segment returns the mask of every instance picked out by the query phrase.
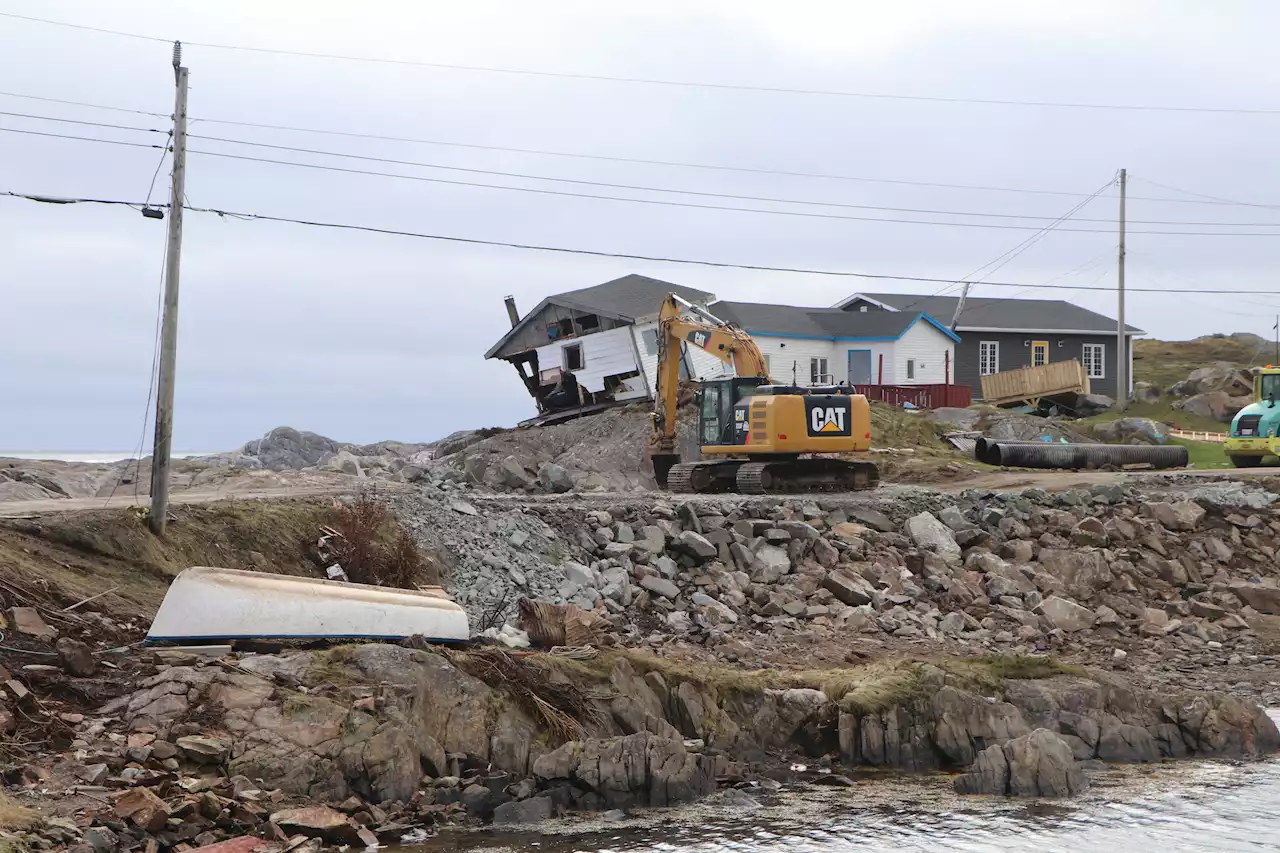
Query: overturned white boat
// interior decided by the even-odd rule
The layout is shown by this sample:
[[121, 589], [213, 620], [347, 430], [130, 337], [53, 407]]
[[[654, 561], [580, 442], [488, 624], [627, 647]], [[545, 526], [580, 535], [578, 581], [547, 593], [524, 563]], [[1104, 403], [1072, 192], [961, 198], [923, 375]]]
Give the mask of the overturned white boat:
[[171, 585], [147, 635], [147, 644], [193, 644], [246, 639], [303, 640], [376, 639], [395, 640], [418, 634], [432, 642], [457, 643], [469, 640], [467, 613], [438, 587], [411, 590], [213, 567], [191, 567], [180, 573]]

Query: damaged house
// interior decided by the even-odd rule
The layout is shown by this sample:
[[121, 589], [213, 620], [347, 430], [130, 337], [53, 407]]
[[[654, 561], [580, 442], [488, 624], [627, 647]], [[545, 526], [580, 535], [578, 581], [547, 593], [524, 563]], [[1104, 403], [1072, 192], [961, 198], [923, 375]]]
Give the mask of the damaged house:
[[[924, 312], [870, 313], [863, 311], [719, 301], [711, 293], [639, 275], [629, 275], [609, 282], [548, 297], [522, 318], [510, 296], [506, 302], [512, 327], [485, 355], [513, 364], [538, 406], [539, 420], [592, 411], [617, 403], [650, 399], [656, 382], [658, 348], [656, 321], [662, 301], [672, 292], [725, 321], [738, 325], [754, 337], [775, 380], [805, 386], [887, 384], [913, 385], [949, 383], [953, 374], [957, 335]], [[683, 379], [709, 379], [730, 375], [733, 369], [700, 348], [684, 345], [680, 366]]]
[[[672, 291], [690, 303], [704, 307], [715, 299], [713, 294], [639, 275], [630, 275], [602, 284], [549, 296], [522, 318], [511, 296], [505, 301], [512, 327], [484, 356], [506, 360], [515, 367], [542, 415], [566, 411], [595, 410], [615, 403], [650, 399], [656, 381], [657, 359], [656, 316], [665, 297]], [[726, 374], [720, 360], [693, 347], [684, 351], [680, 368], [684, 378], [706, 378]]]

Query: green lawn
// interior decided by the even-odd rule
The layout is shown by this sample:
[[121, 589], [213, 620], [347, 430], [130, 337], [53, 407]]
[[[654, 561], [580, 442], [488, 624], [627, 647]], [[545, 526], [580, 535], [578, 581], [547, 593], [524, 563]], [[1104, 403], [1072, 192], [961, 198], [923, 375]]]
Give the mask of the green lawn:
[[1233, 467], [1223, 449], [1223, 445], [1218, 443], [1194, 441], [1176, 438], [1170, 438], [1168, 444], [1183, 446], [1188, 449], [1189, 463], [1197, 469], [1229, 468]]
[[1143, 417], [1177, 428], [1186, 430], [1225, 433], [1229, 430], [1229, 424], [1222, 423], [1210, 418], [1205, 418], [1173, 409], [1170, 402], [1162, 401], [1155, 403], [1130, 403], [1124, 412], [1109, 411], [1082, 420], [1081, 423], [1088, 424], [1104, 423], [1123, 417]]

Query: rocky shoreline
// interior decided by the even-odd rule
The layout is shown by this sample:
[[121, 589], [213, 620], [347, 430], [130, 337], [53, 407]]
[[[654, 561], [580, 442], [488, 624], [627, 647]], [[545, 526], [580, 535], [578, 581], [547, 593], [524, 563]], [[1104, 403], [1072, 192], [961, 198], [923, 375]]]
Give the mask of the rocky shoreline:
[[[521, 826], [563, 814], [627, 812], [714, 797], [751, 798], [808, 785], [844, 786], [863, 769], [945, 773], [957, 792], [1010, 796], [1072, 796], [1105, 764], [1267, 756], [1280, 749], [1280, 733], [1258, 706], [1280, 703], [1280, 520], [1273, 480], [1163, 476], [1054, 492], [937, 491], [901, 487], [851, 496], [773, 498], [612, 495], [494, 492], [451, 465], [437, 465], [381, 499], [423, 549], [441, 556], [446, 585], [489, 641], [464, 650], [372, 644], [205, 658], [185, 649], [131, 649], [139, 625], [66, 597], [44, 603], [31, 584], [6, 579], [0, 594], [10, 606], [1, 724], [13, 743], [2, 772], [12, 808], [36, 807], [43, 822], [0, 819], [4, 831], [31, 849], [190, 851], [229, 842], [276, 850], [419, 840], [446, 823]], [[324, 573], [306, 554], [323, 519], [318, 507], [283, 515], [261, 530], [275, 504], [243, 505], [234, 515], [186, 510], [193, 523], [205, 516], [245, 556], [232, 567], [282, 571], [258, 550], [271, 542], [276, 562], [298, 548], [287, 571]], [[93, 516], [94, 533], [22, 521], [8, 527], [23, 543], [67, 547], [102, 557], [142, 522]], [[42, 745], [35, 755], [21, 747], [43, 725]]]
[[808, 784], [852, 786], [842, 767], [959, 773], [953, 784], [961, 792], [1061, 797], [1082, 791], [1098, 762], [1143, 763], [1196, 757], [1255, 758], [1280, 750], [1280, 734], [1263, 711], [1245, 700], [1199, 694], [1160, 695], [1134, 689], [1118, 678], [1031, 658], [905, 660], [823, 671], [754, 670], [680, 664], [641, 652], [618, 650], [580, 661], [551, 654], [516, 656], [494, 649], [450, 652], [409, 648], [410, 642], [203, 660], [178, 649], [151, 653], [153, 671], [133, 690], [77, 723], [70, 752], [48, 768], [42, 796], [77, 807], [77, 821], [52, 821], [25, 841], [86, 853], [135, 849], [188, 850], [248, 835], [299, 848], [412, 841], [450, 821], [523, 825], [570, 813], [660, 807], [693, 801], [724, 788], [748, 797]]

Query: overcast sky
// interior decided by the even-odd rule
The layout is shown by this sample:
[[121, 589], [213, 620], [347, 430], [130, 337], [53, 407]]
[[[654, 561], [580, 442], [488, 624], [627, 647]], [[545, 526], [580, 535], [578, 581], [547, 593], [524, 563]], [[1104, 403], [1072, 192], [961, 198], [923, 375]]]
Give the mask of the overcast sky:
[[[444, 165], [654, 187], [871, 206], [1058, 217], [1083, 197], [969, 190], [637, 164], [258, 129], [199, 120], [218, 119], [516, 148], [896, 180], [1091, 193], [1128, 167], [1131, 231], [1171, 229], [1141, 221], [1280, 222], [1277, 209], [1148, 200], [1191, 197], [1147, 181], [1232, 200], [1280, 204], [1275, 138], [1280, 116], [1051, 108], [751, 92], [351, 62], [189, 46], [191, 133]], [[188, 41], [554, 72], [954, 98], [1280, 110], [1274, 46], [1280, 11], [1274, 2], [942, 0], [938, 2], [569, 1], [370, 2], [0, 0], [1, 11]], [[467, 245], [186, 214], [175, 447], [225, 450], [283, 423], [353, 441], [432, 439], [459, 428], [513, 423], [534, 411], [511, 366], [482, 358], [507, 325], [501, 297], [510, 292], [525, 311], [546, 295], [636, 272], [708, 290], [723, 298], [826, 306], [857, 290], [933, 293], [941, 286], [647, 263]], [[564, 197], [298, 168], [190, 154], [187, 188], [190, 205], [464, 237], [735, 263], [960, 278], [1016, 246], [1032, 231], [796, 217]], [[165, 226], [126, 207], [54, 206], [0, 197], [0, 450], [119, 450], [137, 445], [148, 392]], [[1132, 293], [1129, 321], [1164, 339], [1241, 330], [1271, 336], [1278, 238], [1176, 236], [1131, 234], [1128, 283], [1135, 288], [1242, 287], [1260, 292], [1239, 298]], [[0, 17], [0, 90], [170, 114], [173, 85], [169, 45]], [[0, 190], [133, 201], [146, 198], [160, 151], [0, 132]], [[996, 281], [1114, 286], [1116, 191], [1112, 187], [1078, 213], [1080, 233], [1052, 232], [991, 277]], [[191, 139], [192, 149], [511, 186], [829, 214], [1042, 226], [1046, 220], [926, 215], [702, 198], [380, 164]], [[0, 110], [167, 130], [168, 119], [0, 96]], [[0, 127], [160, 144], [161, 135], [0, 115]], [[1020, 295], [1064, 298], [1114, 316], [1114, 293], [1030, 290]], [[1013, 296], [1015, 288], [980, 286], [976, 295]], [[167, 200], [167, 160], [152, 197]]]

